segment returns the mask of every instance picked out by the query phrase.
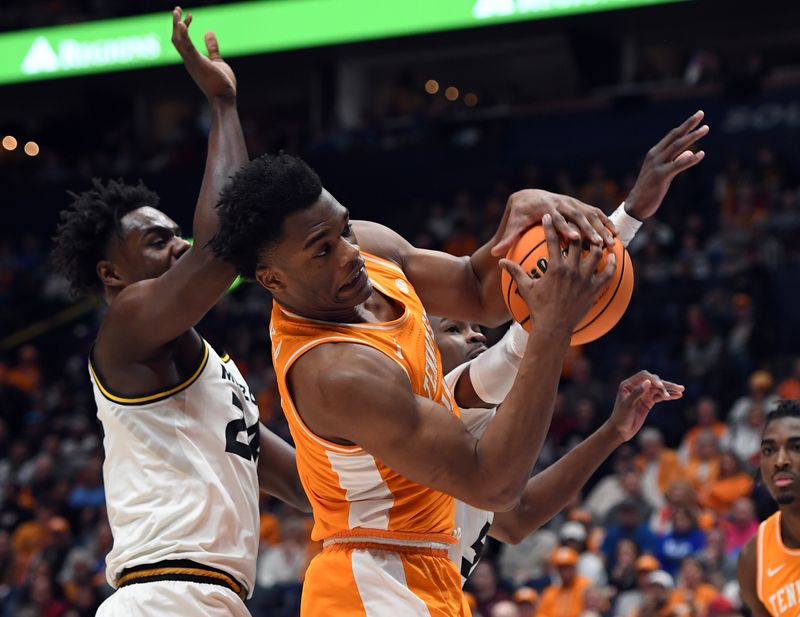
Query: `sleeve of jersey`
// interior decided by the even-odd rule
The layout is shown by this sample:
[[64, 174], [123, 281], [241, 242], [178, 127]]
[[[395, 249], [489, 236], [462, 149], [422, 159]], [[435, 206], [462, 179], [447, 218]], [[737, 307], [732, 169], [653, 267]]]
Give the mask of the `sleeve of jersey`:
[[503, 401], [513, 385], [529, 336], [522, 326], [514, 322], [504, 336], [498, 343], [476, 358], [469, 365], [469, 375], [476, 394], [485, 402], [497, 405]]
[[625, 210], [623, 202], [610, 216], [609, 218], [616, 228], [619, 239], [626, 248], [629, 245], [643, 223], [643, 222], [629, 215]]

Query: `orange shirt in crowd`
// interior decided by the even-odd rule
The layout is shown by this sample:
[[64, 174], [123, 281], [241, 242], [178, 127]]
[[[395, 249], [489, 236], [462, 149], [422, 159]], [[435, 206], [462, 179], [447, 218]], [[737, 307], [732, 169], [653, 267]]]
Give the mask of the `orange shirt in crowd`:
[[[671, 483], [677, 480], [681, 479], [683, 471], [677, 452], [667, 448], [663, 448], [660, 454], [658, 473], [657, 478], [659, 490], [664, 494]], [[647, 461], [641, 454], [637, 458], [637, 465], [642, 472], [647, 467]]]
[[585, 589], [591, 585], [590, 579], [577, 574], [572, 585], [564, 588], [560, 585], [552, 585], [547, 587], [542, 594], [536, 617], [578, 617], [583, 609], [583, 596]]
[[670, 598], [670, 604], [687, 604], [693, 606], [695, 610], [694, 613], [701, 617], [706, 614], [709, 605], [712, 600], [719, 595], [719, 590], [711, 584], [705, 583], [701, 583], [696, 590], [680, 587], [674, 590]]
[[751, 495], [753, 487], [753, 480], [746, 472], [741, 472], [731, 477], [718, 479], [714, 482], [706, 485], [701, 491], [699, 495], [699, 501], [702, 506], [715, 510], [717, 513], [722, 514], [728, 510], [738, 498]]
[[696, 492], [700, 493], [704, 486], [717, 480], [719, 472], [719, 462], [718, 458], [708, 461], [708, 466], [705, 476], [700, 473], [704, 462], [693, 457], [684, 468], [684, 477], [692, 486]]
[[712, 425], [706, 426], [695, 426], [687, 431], [681, 444], [681, 450], [685, 449], [690, 460], [696, 456], [696, 443], [697, 439], [703, 432], [708, 431], [712, 433], [720, 440], [724, 437], [727, 432], [727, 426], [724, 422], [716, 421]]

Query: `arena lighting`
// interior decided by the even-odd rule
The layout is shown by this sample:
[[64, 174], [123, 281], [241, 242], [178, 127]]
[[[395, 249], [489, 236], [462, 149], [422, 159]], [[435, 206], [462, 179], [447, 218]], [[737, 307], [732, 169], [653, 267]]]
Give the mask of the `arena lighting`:
[[475, 107], [478, 102], [478, 96], [474, 93], [470, 92], [464, 95], [464, 103], [469, 107]]
[[18, 143], [15, 137], [10, 135], [6, 135], [2, 140], [2, 144], [3, 148], [7, 150], [12, 151], [17, 147]]
[[425, 82], [425, 90], [427, 93], [432, 95], [437, 93], [439, 90], [439, 84], [436, 80], [432, 79]]
[[[692, 0], [319, 0], [257, 0], [249, 2], [199, 8], [194, 12], [193, 40], [201, 48], [204, 32], [212, 28], [219, 38], [224, 56], [229, 57], [459, 29], [609, 10], [688, 1]], [[0, 84], [5, 84], [148, 67], [178, 63], [180, 59], [170, 43], [172, 14], [166, 11], [160, 13], [5, 33], [0, 35]]]
[[445, 91], [445, 96], [449, 101], [453, 101], [457, 100], [459, 96], [459, 89], [453, 86], [448, 86]]
[[27, 141], [24, 146], [24, 152], [29, 156], [34, 157], [38, 155], [40, 151], [40, 149], [37, 143], [32, 141]]

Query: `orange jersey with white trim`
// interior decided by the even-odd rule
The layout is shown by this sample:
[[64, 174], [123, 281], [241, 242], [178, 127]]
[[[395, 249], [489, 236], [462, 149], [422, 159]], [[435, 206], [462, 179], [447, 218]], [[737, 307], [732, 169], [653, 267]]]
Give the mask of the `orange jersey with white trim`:
[[320, 344], [349, 343], [371, 346], [400, 366], [407, 375], [414, 393], [428, 398], [459, 414], [452, 395], [444, 383], [440, 356], [422, 303], [400, 267], [391, 262], [363, 253], [366, 270], [374, 289], [406, 307], [400, 318], [389, 322], [345, 324], [313, 320], [291, 313], [274, 302], [270, 327], [274, 368], [277, 376], [283, 410], [295, 443], [299, 475], [312, 506], [315, 522], [311, 538], [317, 540], [340, 536], [366, 536], [390, 539], [454, 542], [454, 504], [453, 497], [411, 481], [388, 467], [358, 446], [340, 445], [319, 437], [307, 427], [296, 410], [287, 383], [288, 371], [302, 355]]
[[757, 594], [759, 599], [773, 617], [800, 615], [800, 550], [787, 548], [783, 542], [781, 531], [781, 513], [778, 511], [759, 525], [757, 545]]

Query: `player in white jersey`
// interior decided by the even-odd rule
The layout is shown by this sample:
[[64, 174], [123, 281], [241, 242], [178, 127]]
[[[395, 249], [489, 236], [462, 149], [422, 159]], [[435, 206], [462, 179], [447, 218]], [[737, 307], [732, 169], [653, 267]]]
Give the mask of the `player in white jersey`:
[[[460, 530], [458, 543], [449, 548], [449, 556], [461, 573], [463, 584], [478, 562], [487, 534], [505, 542], [518, 543], [555, 515], [570, 501], [604, 460], [620, 445], [634, 436], [641, 427], [649, 411], [656, 402], [679, 399], [684, 388], [643, 371], [621, 383], [613, 413], [602, 427], [550, 467], [529, 480], [518, 505], [508, 512], [494, 513], [476, 508], [456, 499], [456, 525]], [[496, 345], [487, 350], [484, 337], [478, 327], [462, 321], [432, 317], [431, 322], [441, 355], [446, 382], [453, 391], [464, 423], [474, 435], [479, 436], [495, 413], [496, 405], [502, 402], [513, 384], [528, 338], [527, 332], [515, 322]], [[625, 202], [610, 216], [624, 245], [628, 245], [645, 219], [652, 217], [657, 212], [674, 176], [702, 161], [703, 153], [695, 154], [685, 149], [707, 133], [708, 126], [697, 128], [704, 114], [698, 112], [665, 136], [647, 155], [636, 183]]]
[[173, 41], [192, 77], [210, 101], [213, 115], [206, 167], [194, 217], [194, 245], [191, 249], [172, 220], [157, 208], [159, 198], [145, 187], [95, 181], [93, 189], [75, 196], [71, 207], [64, 212], [55, 240], [54, 261], [77, 292], [102, 294], [108, 305], [90, 356], [89, 369], [104, 434], [106, 503], [115, 544], [107, 558], [107, 580], [118, 589], [97, 612], [101, 617], [247, 616], [244, 601], [254, 586], [259, 530], [259, 489], [305, 510], [309, 508], [296, 472], [293, 448], [259, 425], [256, 401], [234, 363], [226, 356], [220, 357], [193, 328], [227, 289], [234, 277], [233, 267], [215, 257], [206, 246], [218, 227], [214, 206], [223, 183], [248, 158], [236, 108], [236, 80], [230, 68], [222, 61], [214, 34], [206, 34], [207, 59], [196, 50], [188, 37], [189, 15], [184, 22], [179, 7], [173, 13]]

